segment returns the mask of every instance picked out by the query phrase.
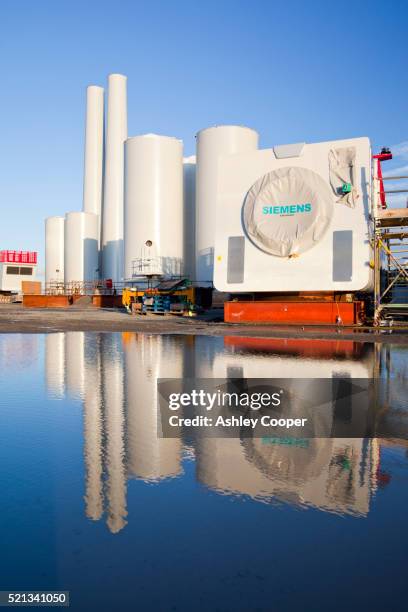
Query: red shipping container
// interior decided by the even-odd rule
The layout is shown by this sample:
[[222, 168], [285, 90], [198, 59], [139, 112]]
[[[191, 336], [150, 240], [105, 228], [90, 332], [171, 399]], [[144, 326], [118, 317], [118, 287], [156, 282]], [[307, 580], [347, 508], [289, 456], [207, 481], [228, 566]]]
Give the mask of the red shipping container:
[[37, 264], [37, 252], [24, 251], [6, 250], [0, 250], [0, 263], [24, 263]]

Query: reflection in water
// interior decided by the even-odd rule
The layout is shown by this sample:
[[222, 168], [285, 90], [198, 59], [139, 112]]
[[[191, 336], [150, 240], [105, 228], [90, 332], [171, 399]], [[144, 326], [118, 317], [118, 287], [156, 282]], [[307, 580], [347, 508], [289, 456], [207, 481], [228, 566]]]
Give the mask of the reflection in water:
[[45, 336], [45, 364], [46, 384], [49, 391], [54, 397], [59, 398], [64, 397], [65, 391], [65, 334], [61, 332], [59, 333], [50, 333]]
[[101, 335], [88, 336], [86, 360], [84, 404], [84, 454], [86, 470], [86, 486], [85, 493], [86, 515], [93, 520], [99, 520], [103, 513], [103, 468], [102, 445], [103, 428], [102, 409], [101, 376], [101, 353], [100, 349]]
[[2, 333], [0, 345], [0, 372], [5, 373], [8, 368], [12, 370], [17, 369], [28, 369], [36, 362], [39, 356], [39, 336], [30, 334]]
[[[337, 437], [330, 439], [278, 439], [261, 438], [223, 439], [197, 436], [192, 449], [183, 442], [183, 434], [176, 438], [166, 439], [157, 437], [157, 382], [158, 378], [207, 377], [228, 377], [267, 378], [276, 377], [331, 378], [339, 376], [354, 378], [371, 378], [378, 374], [379, 362], [383, 357], [383, 349], [355, 342], [312, 340], [267, 340], [261, 339], [166, 336], [131, 333], [121, 334], [68, 333], [48, 335], [46, 343], [46, 379], [50, 392], [62, 394], [65, 390], [71, 395], [82, 398], [84, 414], [84, 450], [86, 474], [85, 511], [89, 519], [98, 520], [105, 514], [109, 530], [116, 534], [126, 525], [127, 509], [126, 495], [127, 479], [138, 479], [153, 483], [182, 475], [182, 461], [187, 455], [195, 457], [197, 481], [218, 492], [232, 496], [248, 496], [263, 503], [283, 502], [299, 506], [311, 506], [336, 513], [365, 516], [369, 512], [371, 500], [379, 482], [387, 482], [380, 470], [380, 442], [375, 439], [349, 439], [341, 437], [341, 420], [345, 415], [326, 414], [336, 425]], [[360, 418], [368, 408], [369, 403], [381, 401], [385, 386], [380, 384], [377, 398], [367, 398], [367, 406], [352, 403], [348, 419]], [[65, 377], [61, 369], [65, 362]]]
[[181, 472], [181, 438], [166, 439], [157, 437], [157, 379], [162, 378], [181, 378], [183, 374], [183, 352], [184, 346], [181, 341], [168, 336], [159, 336], [136, 334], [129, 334], [124, 345], [124, 356], [126, 367], [127, 448], [128, 475], [148, 481], [158, 481], [164, 478], [178, 476]]
[[293, 445], [286, 440], [270, 442], [261, 438], [240, 440], [236, 439], [214, 439], [207, 438], [200, 441], [197, 451], [197, 478], [204, 484], [220, 492], [237, 495], [244, 494], [256, 499], [266, 501], [280, 501], [298, 505], [310, 505], [322, 509], [341, 513], [366, 515], [369, 510], [370, 499], [375, 490], [379, 448], [376, 440], [366, 441], [359, 439], [322, 439], [298, 440]]
[[[330, 439], [315, 438], [302, 440], [253, 438], [240, 440], [236, 439], [203, 438], [197, 441], [197, 476], [200, 482], [220, 491], [232, 494], [243, 494], [266, 501], [274, 499], [296, 504], [312, 505], [324, 509], [343, 513], [366, 514], [369, 509], [370, 497], [374, 491], [379, 452], [377, 440], [336, 438]], [[231, 337], [224, 337], [225, 348], [214, 355], [210, 366], [214, 377], [265, 378], [330, 378], [340, 376], [354, 378], [367, 378], [373, 376], [373, 347], [362, 343], [318, 340], [283, 340]], [[366, 414], [369, 405], [362, 405], [361, 399], [351, 397], [349, 420], [357, 420]], [[334, 414], [326, 409], [320, 416], [321, 420], [334, 419]], [[202, 338], [201, 342], [205, 344], [212, 339]], [[296, 413], [296, 407], [292, 401], [291, 409]], [[314, 419], [316, 428], [319, 419]]]
[[121, 349], [120, 336], [110, 334], [102, 335], [101, 349], [102, 401], [105, 423], [105, 445], [106, 453], [105, 457], [106, 467], [106, 485], [108, 505], [108, 514], [107, 523], [110, 530], [115, 533], [121, 530], [126, 524], [125, 518], [127, 514], [126, 505], [126, 485], [124, 449], [124, 382], [123, 363]]
[[66, 390], [68, 394], [73, 397], [83, 397], [85, 386], [85, 332], [66, 332], [65, 337], [65, 358], [66, 380]]

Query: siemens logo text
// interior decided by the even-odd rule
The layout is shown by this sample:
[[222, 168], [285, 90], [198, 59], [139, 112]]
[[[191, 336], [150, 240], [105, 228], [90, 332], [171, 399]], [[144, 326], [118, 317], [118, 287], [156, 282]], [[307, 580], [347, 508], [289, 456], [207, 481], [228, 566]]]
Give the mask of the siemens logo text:
[[286, 205], [272, 206], [263, 206], [263, 214], [278, 215], [292, 215], [298, 213], [306, 213], [311, 212], [312, 207], [311, 203], [307, 203], [303, 204]]

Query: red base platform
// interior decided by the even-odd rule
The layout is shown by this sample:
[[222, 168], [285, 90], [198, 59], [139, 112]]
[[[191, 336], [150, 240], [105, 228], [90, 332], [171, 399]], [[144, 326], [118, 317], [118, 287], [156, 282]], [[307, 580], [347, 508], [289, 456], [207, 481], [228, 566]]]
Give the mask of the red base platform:
[[365, 306], [363, 301], [345, 302], [323, 301], [262, 301], [234, 301], [224, 303], [224, 321], [231, 323], [242, 323], [261, 322], [280, 325], [285, 324], [292, 325], [317, 325], [321, 324], [340, 325], [352, 325], [364, 322], [365, 316]]

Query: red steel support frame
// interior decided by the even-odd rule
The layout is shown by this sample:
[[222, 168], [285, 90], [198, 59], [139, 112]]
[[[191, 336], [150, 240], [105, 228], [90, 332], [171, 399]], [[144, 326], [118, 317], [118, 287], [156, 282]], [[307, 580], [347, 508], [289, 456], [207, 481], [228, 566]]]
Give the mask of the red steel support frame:
[[386, 201], [383, 179], [381, 164], [381, 162], [386, 161], [392, 159], [392, 154], [389, 152], [382, 152], [379, 154], [373, 155], [372, 158], [376, 160], [377, 166], [377, 176], [379, 187], [379, 197], [382, 210], [387, 208]]
[[320, 325], [355, 325], [363, 322], [365, 314], [365, 305], [363, 301], [346, 302], [326, 301], [282, 301], [278, 302], [266, 301], [233, 301], [224, 303], [224, 321], [231, 323], [268, 323], [280, 325]]

